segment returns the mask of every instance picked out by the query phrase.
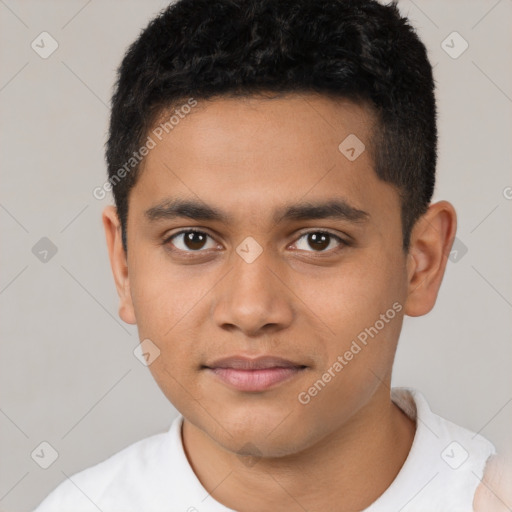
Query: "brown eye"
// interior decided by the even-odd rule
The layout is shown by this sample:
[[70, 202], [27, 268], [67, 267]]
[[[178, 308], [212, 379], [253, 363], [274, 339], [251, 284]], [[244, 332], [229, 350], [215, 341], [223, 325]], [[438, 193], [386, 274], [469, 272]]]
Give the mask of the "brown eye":
[[[212, 238], [206, 233], [201, 231], [188, 229], [190, 230], [183, 230], [169, 237], [166, 243], [170, 243], [178, 250], [186, 252], [200, 252], [207, 244], [208, 238]], [[211, 247], [205, 247], [208, 248], [213, 248]]]
[[[333, 239], [338, 243], [338, 247], [344, 245], [344, 241], [339, 237], [329, 232], [323, 231], [311, 231], [306, 233], [303, 233], [299, 240], [305, 239], [306, 242], [302, 244], [302, 247], [299, 246], [299, 242], [296, 243], [298, 249], [303, 250], [310, 252], [330, 252], [325, 249], [328, 249], [332, 244]], [[313, 249], [313, 251], [309, 250], [308, 251], [308, 247]]]

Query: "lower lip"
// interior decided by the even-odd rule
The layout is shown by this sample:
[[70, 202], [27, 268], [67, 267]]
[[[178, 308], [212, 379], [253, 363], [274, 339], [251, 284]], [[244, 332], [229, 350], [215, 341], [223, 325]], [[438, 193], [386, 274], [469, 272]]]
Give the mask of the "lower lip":
[[282, 368], [271, 368], [255, 370], [240, 370], [229, 368], [214, 368], [208, 369], [224, 382], [241, 391], [250, 391], [254, 392], [263, 391], [275, 385], [288, 380], [300, 373], [305, 368], [299, 367], [284, 367]]

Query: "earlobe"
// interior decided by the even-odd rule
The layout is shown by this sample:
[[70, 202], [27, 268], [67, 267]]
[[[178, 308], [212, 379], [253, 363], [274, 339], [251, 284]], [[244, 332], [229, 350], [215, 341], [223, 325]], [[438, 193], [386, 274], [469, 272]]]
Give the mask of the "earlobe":
[[425, 315], [434, 307], [442, 280], [445, 272], [447, 261], [455, 236], [457, 224], [455, 208], [446, 200], [430, 205], [428, 210], [417, 222], [412, 231], [407, 263], [408, 281], [408, 294], [405, 306], [405, 314], [412, 316], [418, 316]]
[[136, 324], [136, 322], [131, 295], [127, 259], [125, 251], [122, 242], [122, 231], [116, 208], [110, 205], [104, 209], [102, 216], [110, 262], [117, 291], [120, 299], [119, 312], [120, 318], [127, 323], [132, 324]]

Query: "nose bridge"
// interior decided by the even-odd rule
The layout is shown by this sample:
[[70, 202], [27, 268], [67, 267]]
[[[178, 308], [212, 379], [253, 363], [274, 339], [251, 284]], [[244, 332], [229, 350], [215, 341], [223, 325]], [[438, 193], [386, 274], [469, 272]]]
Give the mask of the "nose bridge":
[[270, 249], [264, 249], [255, 240], [248, 237], [237, 247], [232, 259], [232, 268], [218, 292], [214, 307], [213, 316], [216, 322], [220, 326], [232, 325], [247, 333], [253, 333], [270, 324], [281, 328], [289, 324], [293, 315], [285, 285], [276, 276], [279, 265], [274, 259]]

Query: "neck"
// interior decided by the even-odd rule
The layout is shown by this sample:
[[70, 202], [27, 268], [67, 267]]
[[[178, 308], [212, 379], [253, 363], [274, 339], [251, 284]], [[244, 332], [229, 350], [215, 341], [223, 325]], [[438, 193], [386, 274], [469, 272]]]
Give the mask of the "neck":
[[183, 425], [183, 443], [188, 460], [201, 483], [214, 499], [232, 509], [244, 512], [257, 512], [271, 508], [279, 510], [299, 511], [310, 510], [361, 510], [369, 506], [388, 488], [399, 472], [408, 455], [415, 434], [415, 424], [390, 400], [389, 389], [384, 386], [377, 391], [368, 404], [359, 411], [348, 423], [305, 450], [289, 456], [254, 460], [252, 464], [244, 464], [238, 455], [222, 448], [205, 433], [186, 420]]

